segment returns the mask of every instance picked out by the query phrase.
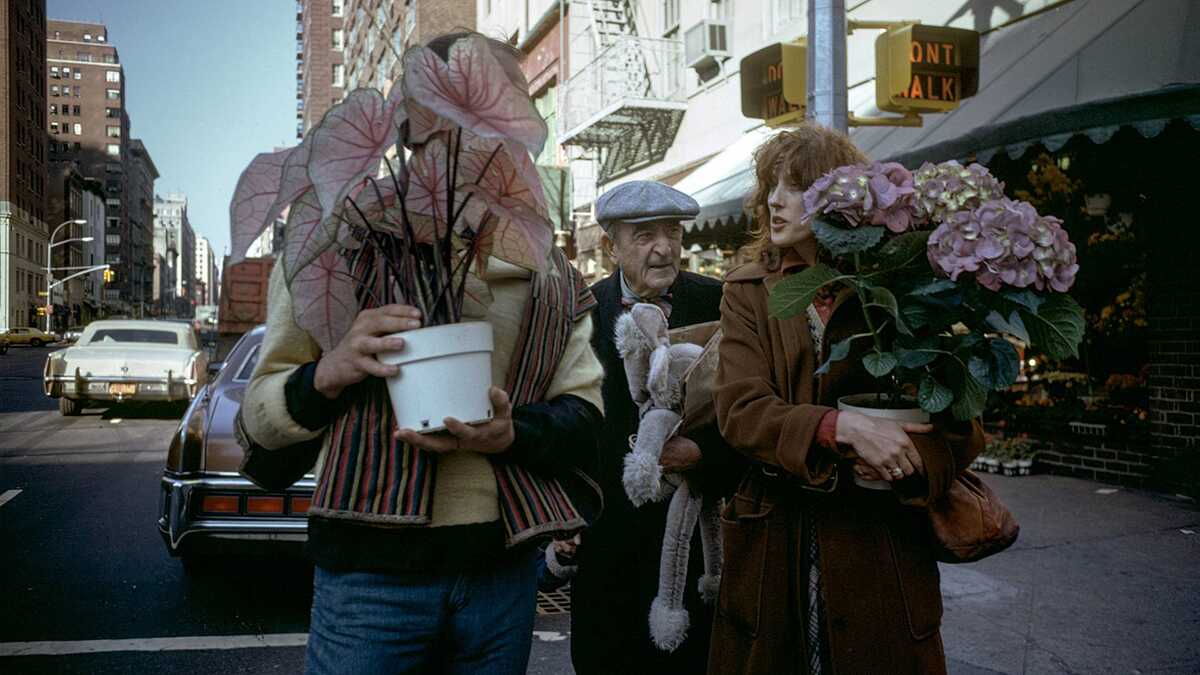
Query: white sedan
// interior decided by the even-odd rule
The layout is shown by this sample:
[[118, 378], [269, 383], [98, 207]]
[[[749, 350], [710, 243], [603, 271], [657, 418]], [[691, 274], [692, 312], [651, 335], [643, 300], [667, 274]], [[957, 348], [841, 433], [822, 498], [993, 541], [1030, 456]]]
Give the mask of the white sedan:
[[188, 402], [193, 398], [206, 380], [206, 359], [189, 324], [176, 322], [145, 320], [103, 320], [90, 323], [74, 346], [52, 353], [47, 359], [44, 370], [44, 388], [46, 395], [60, 399], [60, 412], [65, 416], [78, 415], [88, 403], [105, 401], [116, 402], [131, 400]]

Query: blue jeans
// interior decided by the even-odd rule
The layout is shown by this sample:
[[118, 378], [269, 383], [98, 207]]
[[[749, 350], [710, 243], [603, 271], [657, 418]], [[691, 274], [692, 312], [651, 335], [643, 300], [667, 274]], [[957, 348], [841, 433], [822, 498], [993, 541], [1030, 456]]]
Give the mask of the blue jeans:
[[364, 572], [337, 572], [315, 568], [313, 601], [305, 671], [311, 675], [342, 674], [451, 673], [524, 674], [529, 659], [536, 601], [536, 569], [530, 557], [523, 552], [507, 556], [499, 567], [475, 572], [403, 574]]

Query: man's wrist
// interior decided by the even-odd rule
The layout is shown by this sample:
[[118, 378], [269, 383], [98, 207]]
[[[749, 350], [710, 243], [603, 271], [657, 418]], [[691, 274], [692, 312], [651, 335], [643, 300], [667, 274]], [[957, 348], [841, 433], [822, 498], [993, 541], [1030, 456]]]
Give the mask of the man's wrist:
[[328, 383], [321, 366], [324, 361], [317, 361], [313, 378], [313, 387], [317, 393], [329, 400], [336, 400], [340, 395], [345, 387], [331, 387]]

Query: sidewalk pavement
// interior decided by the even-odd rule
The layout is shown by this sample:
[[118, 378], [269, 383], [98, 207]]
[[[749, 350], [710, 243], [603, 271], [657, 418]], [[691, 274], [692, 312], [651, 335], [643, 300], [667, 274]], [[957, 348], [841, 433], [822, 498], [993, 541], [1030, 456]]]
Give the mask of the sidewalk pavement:
[[1200, 673], [1200, 511], [1191, 502], [1162, 495], [1070, 478], [1042, 475], [1014, 478], [987, 475], [986, 480], [1008, 505], [1021, 525], [1021, 536], [1012, 549], [974, 564], [942, 567], [942, 587], [945, 604], [943, 635], [952, 675], [991, 673]]
[[[1179, 675], [1200, 673], [1200, 509], [1189, 502], [1168, 496], [1064, 477], [1038, 475], [1016, 478], [988, 475], [984, 477], [1019, 520], [1022, 535], [1011, 549], [975, 564], [941, 566], [945, 612], [942, 631], [951, 675], [990, 675], [994, 673], [1146, 673]], [[529, 673], [570, 673], [568, 616], [538, 616], [538, 629], [545, 632], [535, 638]]]

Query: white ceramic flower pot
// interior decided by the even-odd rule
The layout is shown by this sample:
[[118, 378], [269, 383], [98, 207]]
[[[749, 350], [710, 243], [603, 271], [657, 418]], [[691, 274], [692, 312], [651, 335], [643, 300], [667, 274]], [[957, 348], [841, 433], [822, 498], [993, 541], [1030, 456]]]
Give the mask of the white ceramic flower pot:
[[376, 357], [383, 363], [401, 365], [399, 376], [387, 378], [387, 384], [398, 427], [412, 429], [424, 434], [444, 430], [443, 418], [452, 417], [468, 424], [482, 423], [492, 418], [493, 412], [488, 392], [491, 385], [493, 338], [492, 325], [486, 322], [465, 322], [454, 324], [429, 327], [395, 334], [405, 340], [405, 347], [401, 351], [381, 353]]
[[[912, 403], [911, 407], [895, 408], [883, 408], [873, 407], [877, 397], [873, 394], [858, 394], [841, 397], [838, 401], [838, 409], [844, 411], [853, 411], [867, 416], [899, 422], [920, 423], [928, 423], [930, 419], [929, 413], [923, 410], [912, 401], [902, 401], [906, 403]], [[864, 480], [855, 475], [854, 480], [856, 485], [867, 489], [886, 490], [891, 489], [891, 482]], [[885, 401], [890, 400], [887, 394], [881, 398]]]

